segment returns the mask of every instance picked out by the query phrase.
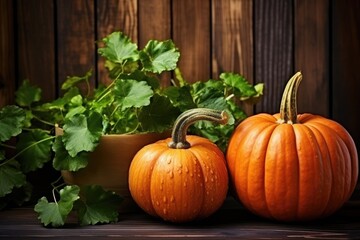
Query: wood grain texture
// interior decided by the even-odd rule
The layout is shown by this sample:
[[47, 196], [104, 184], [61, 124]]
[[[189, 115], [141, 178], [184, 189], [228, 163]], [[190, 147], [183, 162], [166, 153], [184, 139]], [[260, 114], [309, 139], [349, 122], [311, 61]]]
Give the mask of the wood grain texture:
[[285, 85], [294, 72], [293, 68], [294, 64], [293, 39], [293, 0], [287, 0], [279, 1], [277, 0], [254, 0], [254, 27], [255, 57], [255, 82], [265, 82], [265, 95], [260, 103], [256, 105], [256, 112], [263, 112], [274, 113], [279, 112], [280, 102]]
[[18, 42], [18, 81], [21, 83], [24, 79], [28, 79], [30, 83], [34, 84], [42, 89], [42, 100], [47, 101], [54, 99], [56, 90], [55, 69], [55, 58], [54, 25], [54, 10], [53, 1], [41, 0], [19, 0], [17, 5], [18, 7], [17, 12], [18, 26], [17, 30]]
[[[142, 48], [146, 45], [148, 41], [152, 39], [155, 40], [163, 41], [171, 38], [171, 1], [165, 0], [148, 0], [146, 1], [142, 1], [139, 5], [139, 47]], [[171, 73], [163, 73], [161, 77], [161, 83], [164, 87], [170, 84]]]
[[13, 18], [14, 20], [13, 11], [14, 9], [12, 0], [2, 0], [0, 3], [0, 108], [6, 105], [10, 104], [14, 102], [14, 92], [16, 87], [15, 72], [15, 55], [14, 48], [16, 44], [14, 37], [14, 27]]
[[79, 226], [74, 218], [68, 219], [72, 222], [61, 228], [47, 228], [42, 226], [37, 218], [37, 215], [32, 208], [18, 208], [7, 210], [0, 212], [0, 238], [5, 239], [35, 239], [39, 238], [60, 239], [178, 239], [208, 239], [215, 240], [226, 239], [268, 239], [357, 239], [360, 235], [360, 224], [358, 218], [360, 211], [360, 205], [358, 201], [353, 203], [349, 203], [343, 208], [332, 216], [318, 221], [305, 222], [301, 223], [284, 223], [266, 220], [256, 217], [237, 205], [233, 207], [229, 207], [225, 205], [217, 212], [208, 218], [201, 221], [184, 224], [171, 224], [152, 217], [142, 212], [133, 212], [120, 215], [117, 223], [89, 226]]
[[148, 0], [146, 1], [142, 1], [139, 5], [139, 47], [143, 48], [150, 39], [153, 39], [161, 41], [166, 40], [171, 38], [171, 6], [170, 1], [166, 0]]
[[[58, 76], [59, 88], [64, 81], [65, 81], [67, 76], [83, 76], [87, 71], [91, 69], [95, 70], [95, 44], [94, 5], [94, 0], [74, 0], [70, 1], [56, 0], [57, 18], [57, 40]], [[95, 85], [94, 77], [93, 76], [90, 82], [90, 87]], [[85, 84], [84, 85], [82, 89], [87, 92]]]
[[208, 0], [197, 1], [189, 0], [173, 0], [172, 5], [173, 22], [172, 27], [172, 37], [181, 54], [179, 65], [185, 79], [190, 82], [201, 80], [208, 80], [211, 75], [210, 59], [211, 59], [211, 46], [210, 42], [211, 37], [210, 28], [210, 1]]
[[[253, 57], [253, 6], [252, 1], [242, 0], [230, 0], [216, 1], [212, 1], [212, 78], [217, 79], [222, 72], [234, 72], [242, 75], [251, 83], [253, 83], [253, 74], [254, 70]], [[253, 113], [253, 105], [244, 105], [243, 108], [249, 116]]]
[[[133, 42], [138, 43], [138, 9], [137, 0], [97, 0], [96, 4], [97, 8], [96, 12], [97, 16], [97, 40], [100, 40], [109, 34], [115, 31], [120, 31], [126, 34]], [[98, 82], [107, 85], [112, 81], [108, 77], [108, 72], [104, 65], [105, 60], [98, 55], [97, 66], [97, 76]]]
[[[359, 13], [360, 9], [360, 1], [342, 0], [334, 0], [332, 3], [332, 48], [333, 52], [332, 61], [332, 115], [333, 119], [337, 121], [345, 127], [353, 138], [357, 147], [359, 156], [360, 142], [360, 126], [359, 122], [360, 116], [359, 106], [360, 100], [360, 93], [359, 95], [360, 83], [359, 67], [360, 59], [360, 17]], [[360, 179], [359, 179], [356, 192], [358, 200], [360, 197]]]
[[329, 87], [330, 83], [329, 64], [329, 0], [304, 0], [300, 1], [295, 1], [295, 37], [294, 41], [295, 59], [295, 71], [301, 71], [303, 75], [303, 80], [299, 89], [298, 98], [298, 107], [299, 113], [308, 112], [324, 116], [329, 118], [329, 101], [330, 97]]
[[214, 78], [218, 77], [220, 73], [231, 71], [244, 75], [251, 83], [253, 80], [253, 14], [252, 2], [245, 0], [228, 0], [218, 1], [214, 0], [212, 6], [212, 47], [213, 51], [212, 62], [212, 70]]

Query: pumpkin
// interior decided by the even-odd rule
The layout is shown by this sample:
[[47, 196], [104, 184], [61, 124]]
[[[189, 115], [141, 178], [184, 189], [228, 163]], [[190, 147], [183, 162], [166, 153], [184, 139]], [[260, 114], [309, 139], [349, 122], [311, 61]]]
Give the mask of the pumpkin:
[[237, 126], [229, 141], [226, 156], [231, 183], [236, 196], [249, 211], [264, 217], [284, 221], [298, 221], [311, 220], [328, 216], [336, 211], [347, 201], [353, 192], [357, 181], [358, 173], [358, 159], [356, 147], [353, 140], [347, 131], [338, 123], [324, 117], [307, 113], [298, 115], [296, 104], [297, 90], [303, 76], [298, 72], [290, 79], [285, 88], [281, 102], [280, 113], [273, 115], [262, 113], [249, 117]]
[[228, 175], [225, 158], [223, 152], [213, 143], [207, 139], [198, 136], [190, 135], [186, 135], [188, 127], [196, 121], [201, 120], [208, 120], [224, 124], [227, 122], [228, 117], [227, 113], [214, 110], [198, 108], [186, 111], [176, 119], [172, 133], [172, 137], [167, 139], [158, 141], [144, 147], [136, 154], [131, 163], [129, 171], [129, 189], [132, 197], [137, 204], [146, 212], [151, 215], [159, 217], [166, 221], [175, 222], [186, 222], [207, 217], [216, 211], [222, 204], [226, 197], [228, 189]]

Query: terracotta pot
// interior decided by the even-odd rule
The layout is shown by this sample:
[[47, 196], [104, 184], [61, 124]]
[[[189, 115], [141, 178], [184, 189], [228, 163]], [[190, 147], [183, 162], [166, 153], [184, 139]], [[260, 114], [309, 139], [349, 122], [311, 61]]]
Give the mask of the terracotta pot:
[[75, 172], [66, 171], [62, 171], [63, 180], [68, 184], [75, 184], [81, 186], [89, 185], [93, 184], [100, 185], [105, 189], [113, 191], [120, 195], [124, 199], [121, 208], [123, 210], [130, 210], [133, 203], [128, 187], [128, 171], [132, 160], [135, 154], [144, 146], [162, 139], [169, 137], [169, 133], [158, 134], [156, 133], [148, 133], [144, 134], [140, 134], [128, 135], [124, 134], [116, 135], [105, 135], [101, 137], [100, 142], [95, 151], [90, 154], [88, 165], [86, 167]]

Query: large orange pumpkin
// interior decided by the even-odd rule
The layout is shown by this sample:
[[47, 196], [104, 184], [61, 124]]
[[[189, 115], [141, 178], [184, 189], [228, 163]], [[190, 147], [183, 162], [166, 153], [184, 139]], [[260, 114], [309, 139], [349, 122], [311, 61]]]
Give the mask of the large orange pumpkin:
[[227, 123], [227, 113], [206, 109], [193, 109], [185, 112], [178, 117], [172, 132], [172, 137], [143, 147], [135, 156], [131, 164], [129, 171], [129, 187], [131, 195], [137, 204], [145, 211], [151, 215], [160, 217], [165, 220], [173, 222], [185, 222], [194, 220], [204, 218], [215, 212], [222, 204], [226, 197], [228, 186], [228, 175], [225, 158], [222, 152], [215, 144], [204, 138], [196, 136], [185, 136], [188, 126], [198, 120], [209, 120], [221, 123]]
[[320, 116], [309, 114], [297, 115], [296, 102], [296, 92], [303, 75], [299, 71], [289, 81], [285, 89], [281, 103], [280, 114], [271, 115], [263, 113], [252, 116], [243, 121], [235, 130], [230, 140], [226, 155], [230, 177], [235, 193], [244, 206], [254, 213], [264, 217], [287, 221], [296, 221], [309, 220], [324, 217], [333, 213], [347, 201], [353, 192], [358, 178], [358, 160], [357, 151], [353, 140], [347, 131], [337, 122]]

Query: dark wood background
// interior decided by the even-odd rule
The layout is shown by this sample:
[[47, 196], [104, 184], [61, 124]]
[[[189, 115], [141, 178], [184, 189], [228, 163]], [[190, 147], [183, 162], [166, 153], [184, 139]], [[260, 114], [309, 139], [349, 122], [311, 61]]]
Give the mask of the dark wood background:
[[188, 81], [205, 80], [218, 77], [220, 72], [229, 71], [241, 73], [252, 83], [265, 82], [265, 95], [261, 102], [254, 107], [247, 107], [248, 114], [263, 112], [274, 113], [278, 111], [282, 91], [286, 82], [296, 71], [301, 70], [304, 77], [299, 93], [299, 112], [309, 112], [322, 115], [338, 121], [351, 133], [359, 149], [360, 143], [360, 75], [358, 71], [360, 67], [360, 1], [354, 0], [0, 0], [0, 106], [14, 102], [14, 91], [22, 80], [27, 79], [44, 89], [43, 96], [44, 100], [52, 100], [60, 94], [59, 87], [68, 75], [82, 75], [92, 67], [95, 71], [95, 75], [92, 79], [92, 85], [106, 81], [104, 64], [97, 54], [96, 41], [115, 30], [120, 30], [127, 34], [142, 48], [149, 39], [162, 40], [172, 38], [181, 51], [180, 68]]

